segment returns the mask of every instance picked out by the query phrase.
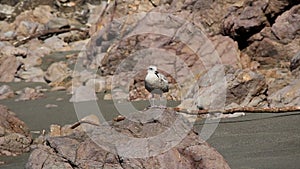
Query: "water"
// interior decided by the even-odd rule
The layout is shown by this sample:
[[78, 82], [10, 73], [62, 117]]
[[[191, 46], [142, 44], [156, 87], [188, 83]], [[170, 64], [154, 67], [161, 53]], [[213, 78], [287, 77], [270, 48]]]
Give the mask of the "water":
[[[17, 97], [9, 99], [4, 100], [0, 100], [0, 104], [6, 105], [10, 110], [16, 113], [17, 117], [24, 121], [33, 133], [34, 131], [33, 136], [37, 138], [38, 134], [34, 134], [36, 132], [40, 132], [43, 130], [49, 131], [49, 126], [52, 124], [57, 124], [62, 126], [68, 124], [72, 124], [79, 120], [75, 111], [73, 103], [69, 102], [71, 95], [66, 93], [65, 91], [54, 91], [52, 92], [45, 92], [45, 97], [37, 100], [21, 101], [16, 102], [15, 100]], [[120, 114], [118, 112], [112, 100], [104, 100], [102, 99], [105, 93], [99, 93], [97, 95], [99, 99], [97, 103], [103, 116], [108, 122]], [[29, 156], [29, 152], [22, 155], [15, 157], [0, 157], [0, 161], [4, 161], [5, 165], [0, 165], [0, 169], [9, 168], [23, 168], [25, 165]], [[46, 84], [40, 83], [26, 83], [23, 82], [19, 83], [7, 83], [14, 91], [24, 89], [22, 88], [28, 87], [43, 86], [41, 87], [50, 89]], [[149, 106], [149, 101], [136, 101], [131, 104], [138, 110], [142, 110]], [[87, 114], [86, 115], [92, 114], [97, 112], [97, 110], [94, 110], [85, 103], [79, 103], [81, 107], [83, 107]], [[179, 102], [171, 101], [166, 104], [173, 107], [177, 106]], [[48, 108], [44, 107], [48, 104], [54, 104], [58, 107]], [[60, 101], [56, 100], [60, 97]]]

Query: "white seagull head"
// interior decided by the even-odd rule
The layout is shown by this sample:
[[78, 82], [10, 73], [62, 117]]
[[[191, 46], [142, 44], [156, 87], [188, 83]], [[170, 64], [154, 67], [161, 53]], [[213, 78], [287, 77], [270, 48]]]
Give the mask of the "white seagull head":
[[147, 71], [148, 73], [152, 72], [156, 72], [157, 71], [157, 67], [155, 66], [151, 66], [153, 65], [149, 66]]

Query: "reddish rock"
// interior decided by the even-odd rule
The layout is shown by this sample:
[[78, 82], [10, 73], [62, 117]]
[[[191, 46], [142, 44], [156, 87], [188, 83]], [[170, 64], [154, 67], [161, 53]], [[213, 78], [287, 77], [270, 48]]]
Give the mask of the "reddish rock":
[[9, 156], [14, 155], [14, 156], [22, 153], [27, 152], [30, 150], [30, 146], [32, 141], [30, 133], [28, 128], [25, 123], [16, 117], [14, 113], [10, 112], [5, 106], [1, 105], [0, 106], [0, 155], [7, 155]]
[[[142, 139], [147, 138], [150, 140], [155, 136], [167, 131], [174, 123], [179, 123], [174, 119], [182, 117], [174, 112], [166, 111], [161, 115], [151, 120], [140, 122], [134, 122], [130, 120], [125, 120], [118, 122], [110, 123], [110, 127], [106, 125], [94, 126], [86, 123], [84, 128], [88, 129], [87, 133], [81, 130], [74, 130], [72, 134], [61, 137], [46, 137], [47, 144], [39, 145], [30, 155], [26, 168], [46, 168], [54, 166], [58, 166], [61, 168], [70, 168], [70, 166], [78, 168], [159, 168], [173, 169], [178, 167], [183, 168], [230, 168], [221, 155], [207, 143], [202, 140], [195, 132], [187, 130], [186, 136], [176, 145], [165, 152], [158, 148], [168, 146], [178, 139], [177, 136], [185, 133], [178, 133], [173, 135], [169, 135], [169, 141], [165, 142], [157, 138], [157, 143], [153, 142], [149, 142], [149, 154], [159, 150], [163, 152], [156, 155], [148, 157], [131, 158], [127, 157], [125, 152], [132, 154], [138, 154], [146, 149], [140, 150], [143, 146], [144, 141], [133, 143], [127, 142], [118, 136], [108, 133], [115, 130], [131, 138]], [[122, 143], [127, 144], [137, 144], [127, 151], [116, 145], [110, 145], [117, 142]], [[106, 145], [117, 146], [109, 151], [102, 147]], [[97, 142], [97, 139], [103, 140], [101, 147]], [[138, 114], [131, 116], [131, 118], [139, 118]]]
[[226, 35], [230, 35], [231, 37], [235, 39], [244, 38], [248, 36], [249, 38], [254, 32], [258, 32], [266, 25], [268, 25], [267, 17], [266, 17], [264, 12], [266, 9], [268, 5], [266, 1], [247, 1], [249, 2], [243, 4], [243, 7], [233, 6], [228, 10], [228, 14], [225, 17], [223, 23], [223, 30]]
[[300, 5], [296, 5], [289, 10], [285, 12], [276, 19], [274, 24], [270, 27], [264, 28], [261, 32], [250, 38], [251, 45], [250, 45], [243, 51], [250, 56], [253, 60], [258, 61], [263, 68], [278, 67], [288, 67], [287, 64], [294, 55], [300, 50], [299, 46], [300, 40], [299, 32], [300, 28], [300, 22], [299, 12]]
[[17, 66], [16, 57], [12, 55], [3, 55], [0, 51], [0, 82], [10, 82], [14, 80], [14, 77], [17, 70]]

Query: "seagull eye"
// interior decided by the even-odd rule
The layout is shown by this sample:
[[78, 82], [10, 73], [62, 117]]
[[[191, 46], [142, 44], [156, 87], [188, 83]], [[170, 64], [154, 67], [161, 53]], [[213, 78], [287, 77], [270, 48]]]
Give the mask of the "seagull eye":
[[150, 67], [149, 70], [153, 70], [154, 69]]

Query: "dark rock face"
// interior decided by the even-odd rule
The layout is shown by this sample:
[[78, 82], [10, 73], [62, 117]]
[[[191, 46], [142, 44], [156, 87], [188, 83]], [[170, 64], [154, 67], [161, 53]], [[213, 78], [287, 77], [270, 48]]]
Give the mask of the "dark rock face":
[[266, 1], [249, 1], [245, 3], [244, 2], [243, 7], [233, 6], [228, 10], [228, 14], [225, 18], [223, 24], [223, 29], [225, 34], [228, 35], [237, 40], [241, 39], [245, 39], [250, 38], [246, 36], [251, 36], [252, 33], [258, 32], [266, 25], [268, 24], [267, 17], [266, 17], [264, 12], [266, 9], [268, 5]]
[[299, 45], [300, 39], [299, 35], [300, 25], [299, 19], [300, 19], [299, 15], [299, 11], [300, 5], [295, 5], [290, 10], [285, 12], [276, 19], [274, 24], [270, 27], [266, 27], [259, 33], [250, 38], [251, 44], [243, 51], [246, 53], [254, 60], [258, 61], [262, 66], [269, 67], [280, 67], [284, 66], [284, 63], [289, 61], [299, 50]]
[[29, 130], [26, 125], [4, 106], [0, 105], [0, 155], [8, 155], [8, 156], [21, 154], [21, 153], [29, 151], [32, 140], [30, 135]]
[[[51, 166], [55, 166], [61, 168], [146, 168], [200, 168], [229, 168], [223, 157], [213, 148], [201, 140], [197, 134], [190, 130], [180, 143], [167, 151], [154, 156], [142, 158], [129, 158], [121, 154], [127, 152], [114, 145], [116, 149], [112, 152], [106, 150], [95, 141], [96, 138], [103, 141], [101, 144], [109, 144], [125, 140], [120, 140], [120, 138], [112, 136], [107, 141], [107, 138], [101, 137], [101, 134], [114, 130], [127, 136], [137, 138], [137, 139], [148, 138], [150, 141], [152, 137], [162, 133], [172, 126], [175, 120], [179, 115], [174, 112], [165, 111], [160, 116], [146, 122], [141, 125], [141, 123], [128, 120], [114, 123], [109, 126], [105, 125], [97, 126], [91, 126], [90, 124], [86, 124], [89, 129], [87, 133], [81, 130], [74, 130], [72, 134], [66, 136], [52, 137], [46, 138], [46, 144], [42, 145], [38, 145], [36, 149], [32, 152], [28, 162], [26, 168], [30, 169], [41, 168], [47, 168]], [[138, 153], [143, 146], [143, 141], [137, 142], [136, 147], [127, 151]], [[152, 150], [156, 151], [158, 147], [168, 146], [169, 143], [161, 141], [153, 144], [155, 145]], [[151, 149], [152, 143], [149, 148], [149, 153], [152, 153]], [[171, 135], [168, 137], [176, 137], [176, 135]], [[169, 139], [172, 143], [175, 140]], [[131, 147], [130, 142], [124, 142], [129, 144]]]

